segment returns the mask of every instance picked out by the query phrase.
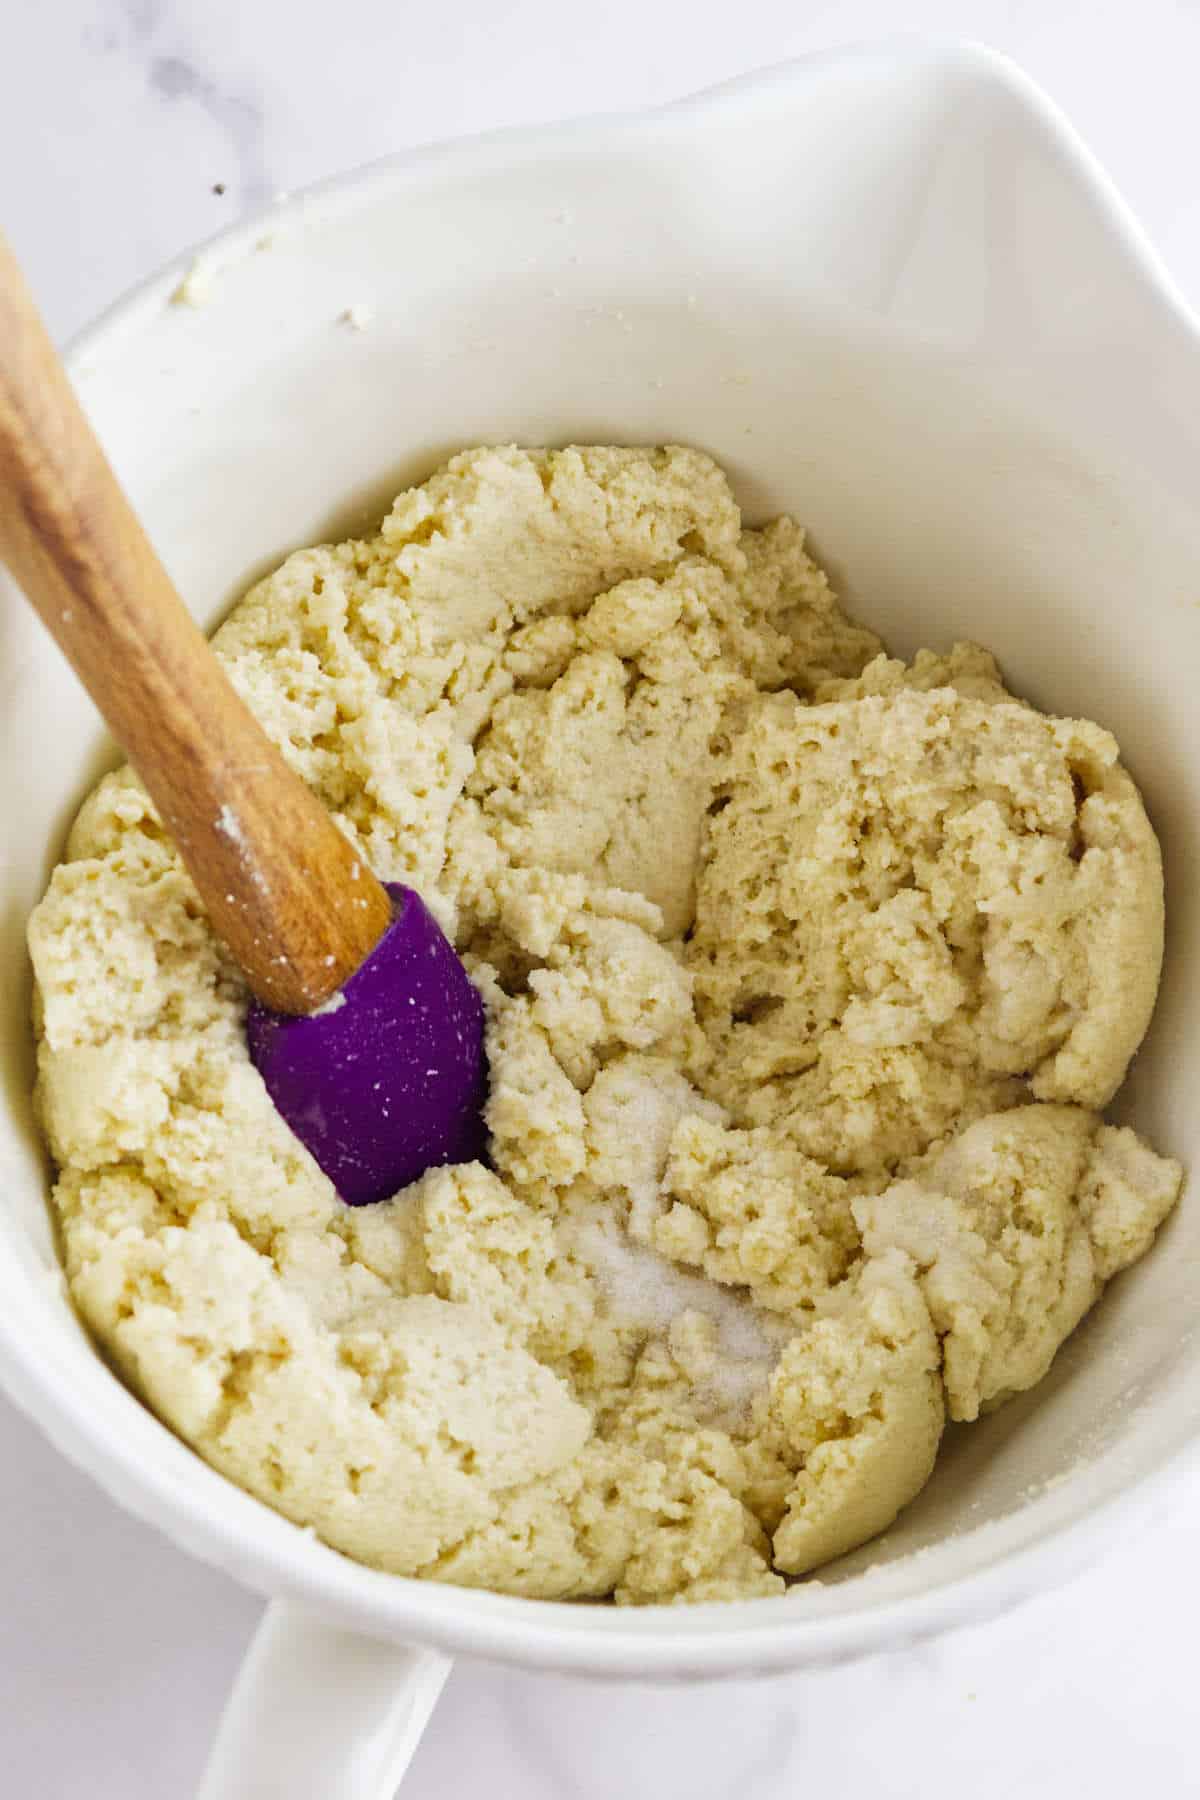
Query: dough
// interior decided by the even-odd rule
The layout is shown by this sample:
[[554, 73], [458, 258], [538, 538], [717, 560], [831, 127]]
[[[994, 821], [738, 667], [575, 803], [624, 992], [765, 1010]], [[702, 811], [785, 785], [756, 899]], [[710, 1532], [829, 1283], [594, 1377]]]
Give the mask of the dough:
[[1085, 722], [1049, 719], [1004, 698], [989, 700], [900, 678], [895, 686], [806, 707], [791, 691], [756, 697], [726, 758], [703, 855], [694, 928], [687, 952], [704, 1039], [695, 1064], [706, 1085], [751, 1120], [783, 1125], [801, 1147], [838, 1172], [876, 1174], [892, 1170], [965, 1121], [1010, 1105], [1023, 1094], [1102, 1107], [1111, 1099], [1147, 1027], [1156, 993], [1163, 930], [1161, 869], [1156, 839], [1110, 735]]
[[1045, 718], [1007, 695], [993, 661], [973, 645], [899, 664], [843, 613], [791, 520], [747, 532], [720, 469], [694, 450], [470, 451], [398, 500], [375, 538], [300, 552], [249, 593], [215, 639], [236, 686], [381, 877], [419, 887], [466, 960], [489, 1010], [491, 1165], [436, 1169], [391, 1202], [348, 1210], [275, 1113], [244, 1048], [245, 995], [142, 788], [127, 769], [106, 778], [84, 805], [30, 930], [39, 1043], [38, 1105], [59, 1171], [54, 1193], [73, 1298], [97, 1340], [134, 1390], [213, 1465], [341, 1551], [385, 1570], [539, 1596], [675, 1601], [766, 1595], [883, 1529], [929, 1477], [946, 1415], [966, 1419], [1036, 1381], [1110, 1275], [1143, 1253], [1181, 1186], [1180, 1167], [1099, 1118], [1147, 1027], [1162, 957], [1162, 879], [1156, 840], [1110, 736], [1091, 724]]

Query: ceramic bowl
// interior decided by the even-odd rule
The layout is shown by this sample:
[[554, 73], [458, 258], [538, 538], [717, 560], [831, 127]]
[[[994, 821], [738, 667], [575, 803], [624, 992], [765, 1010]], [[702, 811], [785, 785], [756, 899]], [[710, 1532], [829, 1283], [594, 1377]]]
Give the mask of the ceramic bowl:
[[[211, 626], [252, 577], [291, 549], [366, 522], [455, 447], [487, 441], [691, 442], [723, 463], [751, 522], [786, 509], [806, 522], [849, 603], [901, 653], [971, 635], [995, 650], [1014, 689], [1055, 712], [1096, 717], [1116, 732], [1164, 843], [1170, 935], [1159, 1012], [1118, 1107], [1164, 1151], [1200, 1160], [1200, 1036], [1190, 1015], [1200, 971], [1200, 506], [1200, 339], [1195, 325], [1109, 185], [1059, 115], [1016, 69], [981, 49], [910, 43], [810, 58], [658, 112], [468, 141], [387, 161], [323, 186], [201, 250], [188, 287], [203, 305], [172, 302], [187, 266], [172, 267], [118, 306], [74, 346], [72, 370], [114, 462], [195, 615]], [[46, 1203], [47, 1170], [30, 1115], [31, 1048], [22, 928], [61, 847], [67, 818], [107, 753], [94, 713], [19, 598], [0, 594], [0, 765], [3, 769], [4, 1117], [0, 1132], [0, 1380], [62, 1450], [139, 1517], [277, 1602], [229, 1718], [206, 1793], [223, 1799], [267, 1791], [377, 1796], [396, 1775], [453, 1649], [538, 1667], [670, 1678], [834, 1662], [988, 1614], [1060, 1579], [1141, 1518], [1155, 1487], [1194, 1449], [1200, 1424], [1200, 1349], [1194, 1336], [1200, 1215], [1187, 1196], [1151, 1254], [1108, 1292], [1036, 1391], [946, 1442], [932, 1482], [887, 1535], [781, 1600], [645, 1610], [537, 1602], [399, 1579], [357, 1566], [223, 1480], [139, 1404], [91, 1349], [65, 1298]], [[293, 1766], [293, 1787], [252, 1785]]]

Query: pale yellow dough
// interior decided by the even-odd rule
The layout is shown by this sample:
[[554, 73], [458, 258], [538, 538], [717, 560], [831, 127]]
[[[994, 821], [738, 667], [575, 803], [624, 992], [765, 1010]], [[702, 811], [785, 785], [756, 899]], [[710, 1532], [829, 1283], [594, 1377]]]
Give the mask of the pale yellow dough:
[[29, 934], [36, 974], [40, 1112], [60, 1171], [55, 1192], [71, 1289], [83, 1317], [134, 1390], [218, 1469], [349, 1555], [387, 1570], [535, 1595], [662, 1601], [763, 1596], [884, 1529], [930, 1475], [946, 1415], [964, 1420], [1037, 1381], [1110, 1275], [1143, 1253], [1180, 1189], [1180, 1168], [1100, 1118], [1149, 1022], [1163, 945], [1158, 845], [1111, 737], [1093, 724], [1045, 718], [1007, 695], [990, 656], [969, 645], [901, 665], [844, 615], [791, 520], [746, 532], [721, 470], [691, 450], [470, 451], [397, 501], [376, 538], [297, 553], [244, 600], [215, 640], [239, 690], [381, 877], [421, 888], [467, 962], [488, 1004], [493, 1165], [438, 1169], [390, 1203], [347, 1210], [275, 1113], [243, 1044], [244, 994], [140, 785], [127, 770], [106, 778], [84, 806]]

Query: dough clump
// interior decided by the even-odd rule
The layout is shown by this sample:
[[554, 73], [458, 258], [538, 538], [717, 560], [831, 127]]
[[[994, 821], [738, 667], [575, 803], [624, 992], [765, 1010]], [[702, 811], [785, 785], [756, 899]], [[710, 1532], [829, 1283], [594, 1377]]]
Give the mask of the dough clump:
[[967, 1419], [1036, 1382], [1110, 1276], [1143, 1253], [1180, 1190], [1180, 1167], [1100, 1118], [1148, 1025], [1163, 947], [1158, 844], [1111, 737], [1091, 723], [1046, 718], [1009, 695], [989, 654], [969, 644], [901, 664], [845, 615], [790, 519], [748, 531], [717, 465], [687, 448], [466, 452], [397, 500], [376, 537], [296, 553], [243, 600], [214, 641], [239, 691], [381, 878], [418, 887], [465, 959], [489, 1010], [491, 1164], [438, 1169], [378, 1207], [347, 1209], [275, 1112], [244, 1047], [246, 996], [142, 787], [127, 769], [106, 777], [84, 805], [29, 932], [36, 977], [39, 1110], [59, 1171], [54, 1191], [71, 1291], [85, 1322], [134, 1391], [219, 1470], [347, 1554], [385, 1570], [533, 1596], [677, 1602], [767, 1595], [884, 1529], [930, 1476], [945, 1418]]

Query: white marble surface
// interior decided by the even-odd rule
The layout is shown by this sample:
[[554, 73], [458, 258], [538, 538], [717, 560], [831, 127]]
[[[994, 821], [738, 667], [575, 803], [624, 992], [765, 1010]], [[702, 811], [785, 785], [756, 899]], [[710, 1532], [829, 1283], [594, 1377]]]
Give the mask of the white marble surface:
[[[1011, 52], [1055, 94], [1114, 173], [1191, 299], [1200, 303], [1200, 112], [1195, 100], [1200, 14], [1195, 0], [747, 0], [613, 0], [583, 9], [555, 0], [338, 0], [10, 0], [0, 71], [0, 214], [59, 332], [68, 335], [140, 275], [277, 192], [407, 144], [488, 127], [663, 99], [806, 48], [905, 28], [973, 35]], [[499, 1800], [608, 1800], [611, 1796], [775, 1800], [801, 1792], [929, 1800], [1125, 1796], [1132, 1788], [1165, 1800], [1200, 1792], [1195, 1753], [1191, 1608], [1200, 1602], [1200, 1483], [1166, 1497], [1157, 1529], [1073, 1585], [999, 1622], [839, 1671], [710, 1690], [593, 1685], [464, 1665], [457, 1670], [403, 1790], [413, 1800], [485, 1791]], [[47, 1447], [31, 1426], [0, 1403], [0, 1735], [4, 1793], [48, 1800], [169, 1800], [191, 1793], [227, 1686], [258, 1616], [259, 1603], [125, 1518]]]

